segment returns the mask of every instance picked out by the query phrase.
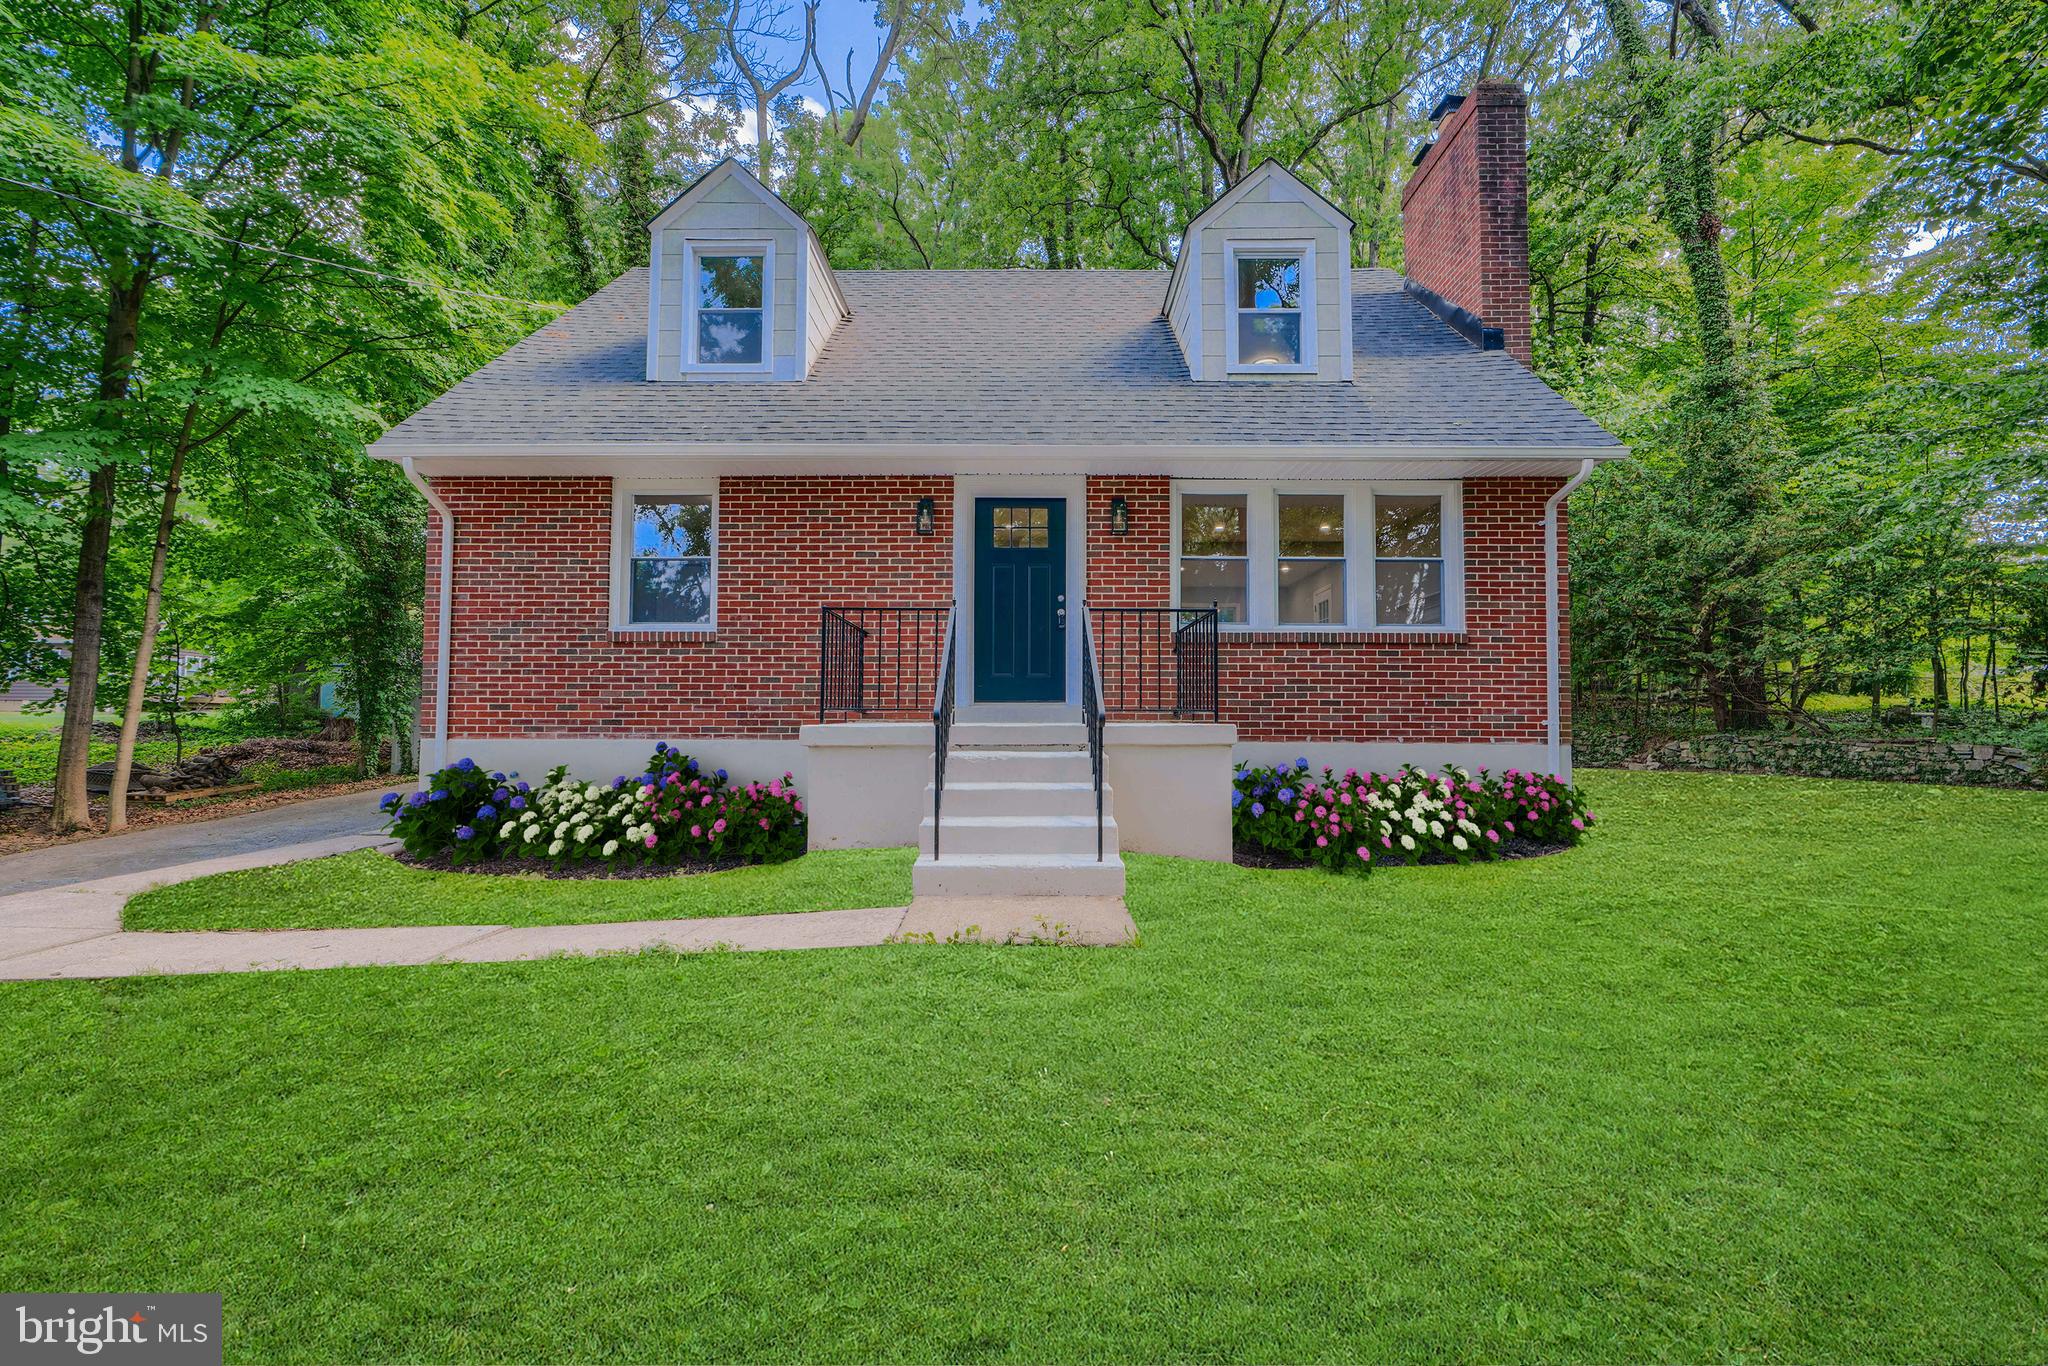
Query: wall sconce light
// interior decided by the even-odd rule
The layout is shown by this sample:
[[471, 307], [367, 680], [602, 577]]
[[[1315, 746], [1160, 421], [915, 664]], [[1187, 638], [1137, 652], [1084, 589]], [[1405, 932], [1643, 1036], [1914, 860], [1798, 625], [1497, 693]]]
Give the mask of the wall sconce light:
[[935, 534], [935, 501], [930, 497], [923, 497], [917, 502], [915, 513], [915, 532], [921, 536], [929, 536]]
[[1129, 535], [1130, 527], [1129, 505], [1125, 497], [1119, 495], [1111, 499], [1109, 510], [1109, 525], [1111, 533], [1116, 536]]

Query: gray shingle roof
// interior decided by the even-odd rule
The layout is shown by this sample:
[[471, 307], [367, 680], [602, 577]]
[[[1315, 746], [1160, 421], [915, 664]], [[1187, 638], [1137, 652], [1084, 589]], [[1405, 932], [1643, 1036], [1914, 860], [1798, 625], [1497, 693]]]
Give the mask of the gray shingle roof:
[[1382, 268], [1353, 271], [1356, 383], [1192, 382], [1160, 307], [1167, 276], [1157, 271], [844, 271], [837, 276], [853, 313], [832, 336], [807, 380], [800, 383], [649, 383], [645, 377], [646, 270], [636, 268], [525, 339], [388, 432], [379, 454], [541, 443], [997, 443], [1184, 447], [1254, 445], [1620, 449], [1617, 440], [1503, 352], [1479, 352], [1404, 292], [1400, 275]]

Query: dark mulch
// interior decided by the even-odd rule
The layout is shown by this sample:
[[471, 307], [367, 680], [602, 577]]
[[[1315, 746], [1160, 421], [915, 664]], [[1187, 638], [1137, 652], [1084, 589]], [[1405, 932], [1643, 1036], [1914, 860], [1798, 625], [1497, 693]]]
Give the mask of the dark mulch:
[[745, 860], [732, 859], [715, 861], [614, 867], [602, 864], [567, 865], [561, 866], [535, 859], [511, 857], [493, 858], [453, 865], [445, 855], [417, 859], [399, 850], [394, 856], [399, 862], [428, 871], [472, 874], [525, 875], [568, 880], [592, 879], [627, 880], [688, 876], [748, 866]]
[[[1233, 862], [1240, 866], [1275, 870], [1309, 868], [1317, 865], [1280, 855], [1262, 847], [1238, 842], [1233, 846]], [[1567, 844], [1543, 842], [1519, 838], [1508, 839], [1500, 846], [1499, 857], [1504, 860], [1536, 858], [1563, 852], [1573, 846]], [[1382, 866], [1408, 866], [1412, 863], [1427, 866], [1453, 865], [1457, 860], [1442, 855], [1432, 854], [1408, 863], [1389, 857]], [[1381, 862], [1381, 851], [1375, 851], [1375, 862]]]

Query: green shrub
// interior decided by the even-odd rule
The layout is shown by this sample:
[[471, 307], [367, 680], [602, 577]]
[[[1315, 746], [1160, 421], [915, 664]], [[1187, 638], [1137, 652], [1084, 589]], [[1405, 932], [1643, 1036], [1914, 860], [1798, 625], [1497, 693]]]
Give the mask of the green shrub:
[[1390, 774], [1323, 771], [1317, 777], [1304, 757], [1293, 764], [1255, 768], [1239, 765], [1232, 784], [1233, 842], [1280, 858], [1338, 870], [1369, 871], [1374, 863], [1471, 862], [1499, 858], [1514, 840], [1575, 846], [1594, 820], [1576, 789], [1555, 777], [1509, 770], [1497, 777], [1484, 772], [1475, 777], [1451, 766], [1436, 774], [1410, 766]]

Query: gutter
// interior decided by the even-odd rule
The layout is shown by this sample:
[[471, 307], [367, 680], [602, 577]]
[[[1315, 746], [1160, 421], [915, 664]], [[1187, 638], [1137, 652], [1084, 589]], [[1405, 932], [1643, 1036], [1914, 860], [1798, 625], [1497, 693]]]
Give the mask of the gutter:
[[1545, 620], [1547, 720], [1546, 760], [1549, 773], [1561, 777], [1560, 614], [1558, 535], [1558, 513], [1564, 502], [1591, 474], [1598, 462], [1588, 459], [1583, 461], [1578, 472], [1545, 502], [1543, 524], [1545, 579]]
[[450, 689], [452, 610], [452, 578], [456, 523], [451, 510], [418, 473], [411, 456], [404, 456], [398, 462], [406, 477], [441, 520], [442, 530], [437, 625], [438, 656], [436, 666], [434, 699], [435, 729], [431, 757], [421, 756], [420, 771], [422, 776], [444, 766], [448, 740], [448, 709]]

